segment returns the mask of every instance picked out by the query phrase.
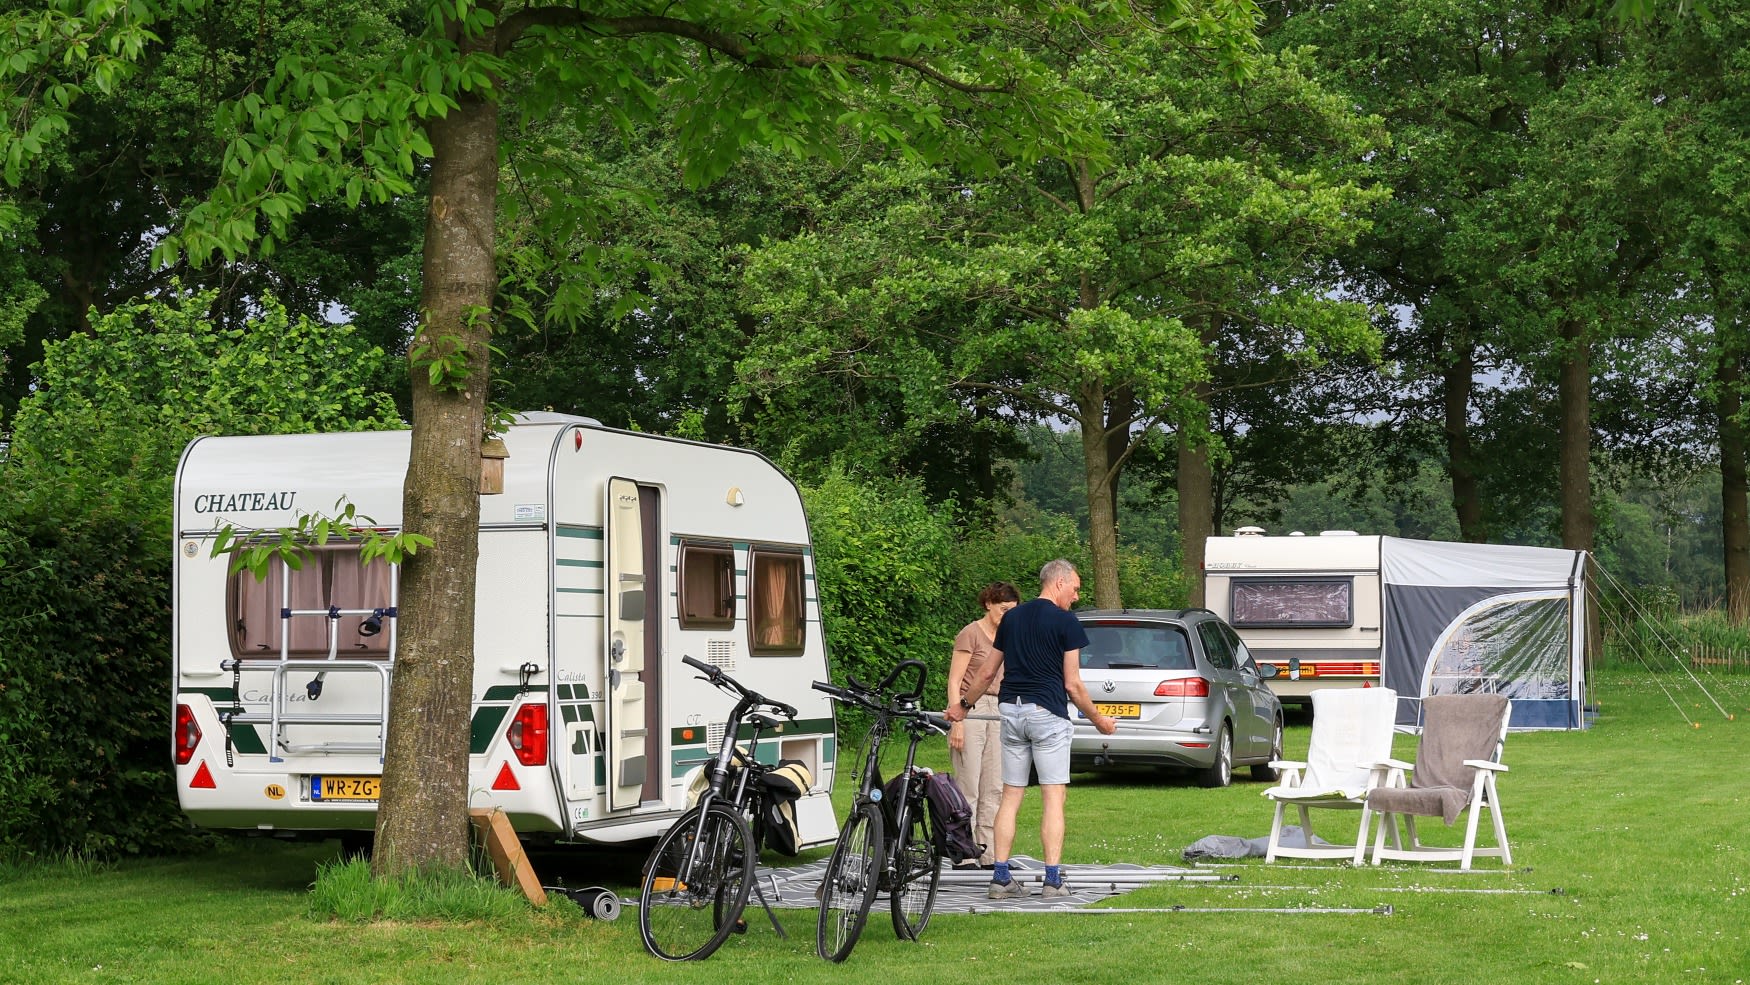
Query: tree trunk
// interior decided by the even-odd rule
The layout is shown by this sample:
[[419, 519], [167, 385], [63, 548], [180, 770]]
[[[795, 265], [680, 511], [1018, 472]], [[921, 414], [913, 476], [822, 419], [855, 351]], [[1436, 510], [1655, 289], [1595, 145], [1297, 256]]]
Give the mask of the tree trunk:
[[[478, 540], [480, 454], [489, 384], [489, 319], [497, 283], [494, 240], [497, 181], [498, 109], [493, 101], [461, 92], [460, 106], [428, 126], [433, 155], [422, 273], [421, 323], [412, 351], [428, 350], [412, 367], [412, 450], [404, 490], [404, 531], [430, 537], [432, 544], [404, 562], [400, 584], [398, 639], [373, 869], [378, 877], [394, 877], [416, 870], [466, 867], [468, 856], [468, 778]], [[432, 354], [466, 354], [466, 375], [431, 381], [428, 363]], [[492, 36], [461, 40], [464, 50], [491, 47]]]
[[1105, 402], [1102, 398], [1081, 401], [1084, 412], [1080, 420], [1089, 513], [1089, 530], [1094, 601], [1099, 608], [1122, 608], [1117, 551], [1116, 525], [1112, 506], [1109, 446], [1102, 423]]
[[1178, 444], [1177, 471], [1178, 516], [1182, 558], [1182, 573], [1189, 588], [1188, 605], [1201, 607], [1206, 605], [1203, 572], [1207, 536], [1215, 535], [1213, 483], [1206, 445], [1189, 440], [1181, 429]]
[[1131, 447], [1132, 437], [1129, 422], [1134, 418], [1136, 401], [1132, 387], [1128, 385], [1122, 385], [1114, 389], [1108, 403], [1107, 423], [1112, 429], [1108, 436], [1108, 464], [1118, 463], [1108, 487], [1115, 526], [1119, 508], [1120, 482], [1123, 472], [1123, 463]]
[[1745, 429], [1741, 420], [1743, 373], [1741, 357], [1731, 346], [1721, 353], [1718, 375], [1719, 397], [1717, 405], [1721, 470], [1722, 526], [1727, 615], [1731, 623], [1742, 626], [1750, 619], [1750, 479], [1747, 474]]
[[1564, 548], [1591, 551], [1594, 537], [1594, 515], [1590, 489], [1590, 370], [1589, 347], [1583, 323], [1573, 319], [1564, 319], [1559, 329], [1564, 346], [1559, 379], [1559, 469], [1562, 539]]
[[1469, 426], [1469, 410], [1475, 371], [1474, 347], [1467, 341], [1454, 349], [1452, 362], [1446, 368], [1443, 379], [1444, 428], [1453, 499], [1461, 540], [1473, 543], [1486, 543], [1488, 534], [1483, 515], [1479, 479]]

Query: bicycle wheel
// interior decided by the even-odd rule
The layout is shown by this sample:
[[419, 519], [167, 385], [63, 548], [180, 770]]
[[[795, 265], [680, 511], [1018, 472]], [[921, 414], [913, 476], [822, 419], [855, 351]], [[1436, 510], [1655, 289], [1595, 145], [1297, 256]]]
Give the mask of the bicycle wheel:
[[892, 842], [893, 862], [890, 890], [891, 915], [895, 933], [902, 940], [919, 940], [931, 917], [939, 885], [942, 860], [935, 847], [933, 825], [926, 806], [922, 801], [906, 805]]
[[708, 810], [690, 809], [658, 841], [646, 865], [639, 906], [639, 930], [646, 947], [654, 956], [673, 961], [701, 959], [713, 953], [734, 929], [747, 903], [755, 860], [750, 830], [744, 819], [724, 805], [712, 804]]
[[878, 804], [864, 801], [856, 805], [842, 828], [823, 876], [817, 932], [817, 950], [822, 957], [835, 962], [843, 961], [853, 948], [862, 930], [873, 902], [885, 859], [883, 822]]

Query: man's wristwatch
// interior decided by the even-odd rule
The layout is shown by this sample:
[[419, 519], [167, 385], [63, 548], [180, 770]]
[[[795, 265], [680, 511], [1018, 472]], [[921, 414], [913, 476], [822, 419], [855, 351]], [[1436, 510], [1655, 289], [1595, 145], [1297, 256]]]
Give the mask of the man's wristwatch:
[[964, 710], [970, 710], [974, 708], [974, 703], [969, 701], [963, 696], [959, 698], [959, 705]]

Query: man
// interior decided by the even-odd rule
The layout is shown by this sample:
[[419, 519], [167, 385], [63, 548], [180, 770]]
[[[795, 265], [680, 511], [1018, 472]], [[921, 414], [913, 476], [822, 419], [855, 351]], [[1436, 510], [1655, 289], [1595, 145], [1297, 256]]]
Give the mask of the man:
[[1071, 562], [1058, 558], [1042, 567], [1040, 596], [1010, 610], [998, 626], [994, 653], [959, 700], [945, 711], [951, 721], [961, 721], [1001, 670], [999, 708], [1002, 719], [1003, 789], [994, 830], [994, 872], [988, 895], [993, 899], [1027, 896], [1029, 891], [1011, 876], [1008, 863], [1019, 812], [1032, 769], [1037, 771], [1042, 798], [1041, 838], [1046, 866], [1043, 897], [1068, 895], [1062, 879], [1061, 860], [1073, 724], [1067, 714], [1071, 701], [1103, 735], [1116, 732], [1116, 720], [1100, 713], [1082, 685], [1078, 651], [1089, 643], [1080, 622], [1068, 611], [1078, 598], [1081, 580]]

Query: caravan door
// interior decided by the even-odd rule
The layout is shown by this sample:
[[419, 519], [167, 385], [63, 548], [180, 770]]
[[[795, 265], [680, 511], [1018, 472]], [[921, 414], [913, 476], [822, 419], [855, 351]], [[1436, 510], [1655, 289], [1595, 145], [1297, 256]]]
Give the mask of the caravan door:
[[610, 811], [629, 810], [658, 795], [659, 733], [653, 722], [659, 704], [656, 649], [660, 634], [659, 602], [660, 570], [657, 558], [660, 496], [657, 490], [620, 477], [608, 481], [604, 540], [606, 544], [605, 624], [605, 678], [608, 684], [605, 752]]

